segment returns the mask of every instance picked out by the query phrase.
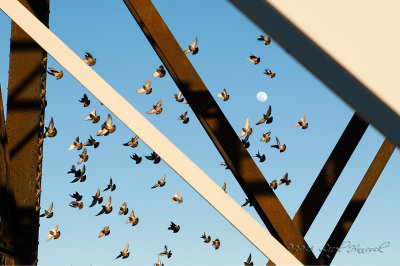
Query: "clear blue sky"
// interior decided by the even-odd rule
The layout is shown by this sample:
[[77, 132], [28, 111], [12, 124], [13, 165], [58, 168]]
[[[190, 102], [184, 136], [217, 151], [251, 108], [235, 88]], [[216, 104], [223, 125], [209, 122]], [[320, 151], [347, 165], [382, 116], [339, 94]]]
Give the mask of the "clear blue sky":
[[[41, 203], [44, 210], [54, 202], [54, 216], [50, 219], [41, 218], [39, 237], [39, 265], [65, 264], [106, 265], [126, 264], [149, 265], [157, 261], [157, 256], [166, 244], [173, 254], [170, 259], [161, 257], [165, 265], [242, 265], [251, 251], [255, 265], [265, 264], [268, 260], [171, 169], [163, 162], [156, 165], [145, 159], [138, 166], [128, 157], [135, 152], [142, 156], [152, 152], [142, 141], [136, 149], [122, 146], [135, 135], [113, 116], [117, 128], [116, 132], [105, 137], [95, 137], [97, 130], [110, 112], [65, 71], [62, 79], [57, 81], [50, 75], [47, 80], [47, 107], [45, 113], [46, 126], [53, 116], [58, 133], [56, 137], [45, 139]], [[293, 217], [352, 115], [354, 111], [289, 55], [273, 40], [269, 47], [256, 40], [262, 32], [237, 10], [226, 1], [157, 1], [153, 3], [184, 50], [198, 36], [199, 54], [187, 55], [213, 96], [226, 87], [231, 98], [226, 102], [215, 98], [234, 129], [239, 133], [248, 117], [254, 130], [249, 151], [252, 156], [259, 150], [268, 157], [264, 163], [257, 163], [267, 180], [280, 179], [286, 171], [292, 181], [290, 186], [280, 187], [275, 191], [289, 215]], [[161, 62], [122, 1], [50, 1], [50, 29], [81, 57], [88, 50], [98, 59], [93, 69], [143, 114], [219, 185], [227, 182], [227, 193], [239, 204], [244, 203], [245, 195], [232, 174], [219, 165], [222, 158], [197, 120], [189, 106], [176, 102], [173, 95], [179, 91], [169, 74], [161, 79], [151, 77]], [[399, 222], [399, 153], [397, 148], [345, 240], [362, 247], [374, 247], [390, 240], [390, 246], [382, 253], [362, 254], [342, 252], [338, 254], [332, 264], [399, 264], [398, 255], [400, 234], [397, 226]], [[318, 257], [318, 248], [323, 246], [384, 139], [380, 133], [370, 126], [306, 237], [307, 242], [314, 247]], [[66, 174], [71, 166], [77, 164], [79, 151], [67, 151], [77, 135], [84, 142], [91, 135], [101, 142], [98, 149], [88, 148], [87, 179], [84, 183], [70, 183], [72, 176]], [[0, 11], [0, 81], [5, 102], [8, 75], [10, 19]], [[111, 214], [95, 217], [101, 206], [88, 207], [97, 188], [105, 189], [111, 175], [117, 186], [116, 192], [101, 192], [105, 200], [111, 195], [114, 209]], [[288, 146], [286, 152], [280, 153], [258, 139], [269, 130]], [[116, 213], [123, 202], [127, 202], [129, 209], [133, 209], [140, 220], [136, 227], [124, 224], [128, 216], [120, 216]], [[70, 196], [75, 190], [83, 194], [85, 207], [80, 211], [69, 207]], [[267, 109], [272, 104], [273, 124], [254, 126]], [[221, 248], [217, 250], [199, 238], [204, 232], [221, 240]], [[151, 95], [140, 95], [135, 92], [147, 79], [151, 79], [153, 91]], [[96, 125], [83, 120], [92, 110], [95, 106], [102, 120]], [[62, 233], [59, 239], [44, 242], [49, 230], [57, 224]], [[158, 116], [145, 114], [162, 97], [164, 112]], [[130, 245], [130, 257], [125, 260], [113, 260], [125, 246], [128, 241]], [[292, 127], [305, 113], [310, 124], [307, 130]], [[163, 188], [149, 189], [164, 173], [167, 183]], [[177, 205], [168, 202], [177, 190], [183, 198], [183, 204]], [[261, 90], [269, 94], [266, 103], [258, 102], [255, 95]], [[182, 227], [176, 235], [167, 230], [171, 220]], [[105, 225], [110, 226], [111, 234], [100, 239], [96, 236]], [[252, 53], [262, 58], [260, 64], [255, 66], [246, 59]], [[85, 92], [92, 103], [86, 109], [78, 101]], [[186, 110], [191, 121], [185, 125], [176, 119]], [[272, 80], [262, 73], [266, 67], [278, 74]], [[48, 67], [63, 69], [49, 56]], [[261, 222], [253, 208], [245, 208], [256, 219]]]

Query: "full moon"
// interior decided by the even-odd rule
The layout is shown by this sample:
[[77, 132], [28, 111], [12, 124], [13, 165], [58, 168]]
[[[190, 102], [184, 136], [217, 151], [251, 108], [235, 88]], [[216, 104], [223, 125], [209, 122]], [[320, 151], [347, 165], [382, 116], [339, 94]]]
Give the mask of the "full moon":
[[257, 96], [258, 101], [263, 102], [265, 102], [267, 99], [267, 94], [264, 92], [259, 92], [258, 91]]

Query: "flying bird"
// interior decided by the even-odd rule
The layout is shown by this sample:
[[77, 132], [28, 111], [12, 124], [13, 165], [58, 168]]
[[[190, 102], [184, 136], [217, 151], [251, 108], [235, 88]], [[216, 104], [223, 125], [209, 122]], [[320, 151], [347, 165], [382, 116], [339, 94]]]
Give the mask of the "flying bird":
[[174, 96], [176, 100], [176, 101], [181, 102], [185, 103], [183, 104], [188, 104], [188, 102], [182, 97], [182, 93], [180, 90], [178, 94], [174, 94]]
[[184, 53], [192, 53], [192, 55], [194, 55], [198, 53], [199, 49], [197, 46], [198, 39], [197, 36], [195, 40], [190, 46], [189, 44], [188, 49], [184, 50]]
[[228, 165], [227, 165], [225, 161], [224, 161], [220, 163], [220, 165], [225, 167], [225, 169], [230, 169]]
[[251, 54], [249, 58], [247, 58], [248, 60], [256, 65], [260, 62], [260, 57], [256, 57], [255, 55]]
[[183, 202], [183, 198], [181, 196], [179, 199], [179, 194], [180, 193], [176, 192], [170, 202], [173, 203], [178, 202], [176, 203], [181, 204]]
[[87, 121], [90, 120], [94, 121], [92, 122], [93, 124], [99, 122], [100, 118], [100, 116], [97, 116], [96, 113], [96, 108], [94, 108], [92, 112], [83, 120]]
[[155, 70], [157, 71], [153, 74], [153, 77], [159, 77], [161, 78], [165, 76], [166, 74], [166, 70], [165, 70], [163, 65], [159, 65], [161, 66]]
[[48, 74], [55, 76], [57, 80], [61, 79], [63, 76], [63, 71], [61, 70], [62, 71], [57, 71], [56, 69], [49, 67], [50, 71], [47, 71]]
[[44, 217], [49, 218], [53, 217], [53, 213], [52, 211], [53, 207], [53, 203], [51, 203], [51, 205], [48, 210], [45, 210], [43, 214], [39, 215], [39, 217], [43, 217], [46, 216]]
[[251, 207], [253, 206], [249, 199], [247, 197], [245, 200], [245, 203], [241, 205], [243, 207], [249, 204], [250, 208]]
[[187, 110], [185, 113], [181, 114], [178, 118], [178, 120], [182, 120], [183, 122], [183, 124], [187, 124], [189, 121], [189, 117], [187, 117]]
[[246, 262], [244, 262], [244, 265], [247, 266], [253, 266], [253, 262], [251, 260], [251, 252]]
[[286, 184], [287, 186], [290, 185], [291, 181], [292, 180], [288, 179], [288, 173], [285, 173], [283, 177], [284, 178], [281, 178], [277, 185], [278, 185], [278, 186], [282, 184]]
[[226, 190], [226, 183], [225, 181], [222, 187], [222, 190], [226, 193], [227, 193]]
[[161, 158], [154, 152], [152, 152], [150, 156], [144, 156], [147, 158], [145, 159], [152, 160], [154, 164], [158, 164], [160, 162]]
[[176, 233], [179, 232], [180, 228], [180, 226], [175, 224], [175, 223], [171, 221], [171, 223], [169, 227], [168, 226], [168, 230], [172, 230], [174, 232], [172, 233]]
[[81, 150], [83, 146], [83, 144], [79, 142], [79, 135], [73, 142], [73, 143], [69, 148], [68, 150], [71, 150], [75, 148], [78, 150]]
[[164, 251], [161, 253], [159, 253], [159, 257], [160, 256], [166, 255], [168, 259], [169, 258], [172, 256], [172, 252], [170, 249], [168, 252], [168, 249], [166, 245], [164, 247]]
[[73, 183], [74, 183], [80, 180], [80, 182], [84, 182], [86, 179], [85, 170], [86, 172], [85, 164], [82, 169], [80, 169], [76, 170], [75, 166], [73, 165], [69, 171], [66, 173], [70, 174], [70, 173], [74, 174], [75, 178], [75, 179], [70, 182]]
[[220, 240], [219, 239], [215, 239], [212, 244], [212, 245], [215, 249], [215, 250], [219, 249], [220, 245]]
[[269, 142], [271, 138], [270, 137], [271, 131], [268, 132], [264, 134], [262, 134], [262, 137], [260, 141], [263, 142], [267, 143]]
[[71, 194], [69, 195], [77, 201], [81, 201], [83, 197], [82, 195], [81, 195], [77, 192], [75, 192], [75, 193], [71, 195]]
[[166, 174], [164, 174], [162, 178], [159, 180], [158, 180], [156, 184], [151, 187], [151, 189], [153, 189], [159, 186], [162, 187], [165, 185], [166, 181], [165, 182]]
[[139, 137], [137, 136], [133, 137], [135, 138], [130, 138], [132, 139], [128, 142], [123, 144], [125, 146], [132, 146], [130, 147], [134, 148], [138, 146], [138, 141]]
[[85, 146], [94, 146], [94, 148], [97, 148], [98, 147], [100, 143], [98, 142], [90, 135], [90, 138], [84, 143], [82, 144]]
[[257, 39], [260, 41], [265, 41], [265, 45], [269, 45], [271, 42], [271, 38], [269, 37], [263, 36], [265, 35], [259, 35], [261, 36]]
[[162, 113], [163, 109], [164, 108], [161, 108], [162, 103], [162, 99], [160, 97], [160, 99], [156, 105], [153, 105], [153, 107], [149, 112], [148, 110], [147, 114], [152, 114], [156, 113], [156, 115], [158, 115]]
[[128, 252], [129, 247], [129, 243], [128, 242], [124, 250], [120, 252], [120, 253], [115, 259], [121, 258], [122, 256], [122, 259], [125, 259], [129, 257], [130, 252]]
[[119, 213], [119, 215], [123, 215], [121, 214], [125, 215], [127, 214], [129, 210], [127, 206], [127, 204], [125, 201], [120, 208]]
[[241, 138], [247, 134], [249, 137], [252, 133], [252, 128], [250, 128], [250, 125], [249, 120], [250, 119], [246, 118], [246, 123], [244, 127], [243, 129], [242, 127], [242, 131], [238, 137]]
[[280, 152], [284, 152], [286, 150], [286, 146], [285, 144], [281, 145], [280, 144], [279, 140], [276, 136], [276, 140], [277, 144], [275, 145], [271, 145], [271, 147], [276, 148], [280, 150]]
[[266, 158], [265, 154], [261, 155], [258, 150], [258, 153], [253, 157], [255, 157], [259, 158], [259, 162], [264, 162]]
[[270, 77], [270, 78], [274, 78], [276, 75], [276, 73], [272, 73], [270, 69], [265, 69], [265, 70], [264, 74]]
[[97, 59], [93, 58], [93, 56], [88, 52], [85, 53], [85, 58], [82, 58], [83, 61], [90, 66], [92, 66], [96, 64], [96, 60]]
[[87, 151], [85, 147], [83, 151], [79, 156], [80, 157], [78, 163], [79, 164], [83, 163], [81, 162], [86, 162], [88, 160], [89, 156], [87, 155]]
[[249, 135], [248, 135], [243, 139], [241, 141], [245, 147], [246, 149], [250, 147], [250, 143], [248, 139], [249, 139]]
[[98, 188], [96, 193], [93, 197], [92, 195], [93, 200], [90, 206], [88, 207], [94, 207], [92, 206], [96, 205], [96, 203], [101, 204], [103, 201], [103, 197], [100, 197], [100, 189]]
[[134, 154], [129, 157], [137, 163], [135, 164], [139, 164], [142, 160], [142, 157], [140, 157], [136, 154]]
[[54, 122], [52, 116], [48, 127], [45, 127], [45, 130], [44, 137], [55, 137], [57, 133], [57, 129], [54, 126]]
[[99, 130], [98, 129], [97, 136], [106, 136], [110, 133], [112, 133], [116, 130], [116, 126], [114, 125], [112, 125], [112, 118], [110, 114], [108, 114], [108, 118], [106, 122], [105, 121]]
[[90, 100], [88, 98], [87, 94], [82, 95], [84, 96], [78, 101], [83, 104], [84, 107], [86, 107], [90, 105]]
[[305, 123], [306, 118], [305, 114], [301, 119], [301, 120], [297, 122], [294, 126], [295, 127], [300, 127], [301, 125], [302, 129], [307, 129], [308, 127], [308, 123]]
[[266, 124], [272, 123], [273, 119], [273, 117], [271, 115], [271, 106], [269, 106], [269, 107], [266, 114], [263, 114], [263, 118], [255, 125], [259, 125], [265, 122], [266, 122]]
[[106, 236], [110, 234], [110, 231], [109, 226], [105, 226], [100, 232], [98, 236], [98, 238], [101, 238], [102, 236]]
[[211, 241], [211, 237], [209, 235], [207, 238], [205, 231], [204, 234], [200, 237], [203, 238], [205, 243], [209, 243]]
[[70, 207], [77, 208], [79, 208], [80, 211], [82, 209], [84, 204], [82, 203], [84, 202], [71, 201], [70, 203]]
[[276, 190], [276, 189], [278, 185], [277, 184], [277, 180], [274, 180], [270, 183], [270, 187], [275, 190]]
[[107, 191], [107, 190], [111, 189], [111, 191], [114, 191], [116, 188], [116, 184], [114, 183], [113, 185], [112, 179], [110, 176], [110, 181], [108, 185], [107, 186], [103, 191]]
[[216, 95], [217, 97], [223, 99], [223, 101], [227, 101], [229, 99], [229, 95], [227, 93], [226, 89], [224, 88], [222, 92]]
[[139, 220], [139, 218], [135, 216], [134, 211], [132, 210], [129, 217], [128, 216], [128, 221], [127, 219], [126, 224], [131, 223], [132, 223], [132, 226], [134, 226], [138, 224]]
[[113, 208], [114, 207], [110, 206], [111, 202], [111, 196], [110, 196], [108, 201], [107, 201], [105, 205], [102, 205], [102, 210], [95, 216], [98, 216], [104, 213], [107, 214], [111, 213]]
[[141, 87], [143, 88], [138, 89], [136, 92], [140, 94], [146, 93], [146, 95], [150, 94], [152, 92], [152, 88], [150, 88], [151, 83], [150, 80], [146, 80], [146, 83]]
[[58, 239], [60, 235], [60, 231], [58, 231], [58, 225], [54, 227], [49, 232], [49, 233], [46, 239], [46, 241], [48, 241], [52, 239], [50, 238]]

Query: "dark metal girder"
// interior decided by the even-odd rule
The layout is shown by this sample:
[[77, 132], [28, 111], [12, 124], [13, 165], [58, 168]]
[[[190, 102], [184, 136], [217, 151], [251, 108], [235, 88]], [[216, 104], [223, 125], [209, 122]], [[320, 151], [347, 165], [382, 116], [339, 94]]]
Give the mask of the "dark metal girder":
[[[304, 239], [295, 227], [287, 213], [253, 160], [245, 148], [194, 68], [189, 61], [172, 34], [150, 0], [123, 0], [165, 66], [176, 84], [183, 94], [195, 114], [241, 186], [244, 191], [254, 206], [258, 214], [273, 236], [284, 245], [294, 244], [309, 247]], [[302, 252], [290, 252], [304, 264], [318, 264], [314, 254], [308, 248]]]

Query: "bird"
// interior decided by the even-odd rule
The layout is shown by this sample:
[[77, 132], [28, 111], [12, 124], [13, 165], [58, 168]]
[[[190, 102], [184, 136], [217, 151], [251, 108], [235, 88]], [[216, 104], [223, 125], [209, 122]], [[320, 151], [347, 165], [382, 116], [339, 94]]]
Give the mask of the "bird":
[[100, 232], [98, 236], [98, 238], [101, 238], [102, 236], [106, 236], [110, 234], [110, 231], [109, 226], [105, 226]]
[[90, 66], [92, 66], [96, 64], [96, 59], [92, 57], [94, 56], [90, 55], [92, 54], [88, 52], [85, 53], [85, 58], [82, 58], [83, 61]]
[[123, 215], [121, 214], [125, 215], [127, 214], [129, 210], [127, 206], [127, 204], [125, 201], [120, 208], [119, 213], [119, 215]]
[[255, 55], [251, 54], [249, 58], [248, 59], [248, 60], [256, 65], [260, 62], [260, 57], [256, 57]]
[[156, 262], [154, 265], [155, 266], [164, 266], [164, 265], [161, 261], [159, 257], [158, 258], [157, 264]]
[[277, 180], [273, 180], [270, 184], [270, 187], [275, 190], [276, 189], [278, 185], [277, 184]]
[[226, 193], [227, 193], [226, 190], [226, 183], [225, 181], [222, 187], [222, 190]]
[[136, 154], [134, 154], [129, 157], [137, 163], [135, 164], [139, 164], [142, 160], [142, 157], [140, 157]]
[[243, 129], [242, 127], [242, 132], [240, 133], [238, 137], [241, 138], [247, 134], [249, 137], [252, 133], [252, 128], [249, 127], [250, 123], [249, 124], [249, 120], [250, 119], [246, 118], [246, 123], [244, 127]]
[[271, 106], [269, 106], [269, 107], [266, 114], [263, 114], [263, 118], [255, 125], [259, 125], [265, 122], [266, 122], [266, 124], [272, 123], [273, 119], [273, 117], [271, 115]]
[[107, 190], [111, 189], [111, 191], [114, 191], [116, 188], [116, 184], [114, 183], [113, 185], [112, 179], [110, 176], [110, 181], [108, 185], [107, 186], [103, 191], [107, 191]]
[[90, 206], [88, 207], [93, 207], [97, 203], [101, 204], [103, 201], [103, 197], [100, 197], [100, 189], [98, 188], [96, 193], [93, 197], [92, 195], [93, 200]]
[[272, 73], [270, 69], [265, 69], [264, 74], [270, 77], [270, 78], [274, 78], [276, 75], [276, 73]]
[[174, 96], [176, 100], [176, 101], [181, 102], [185, 103], [183, 104], [188, 104], [188, 102], [182, 97], [182, 93], [180, 90], [178, 94], [174, 94]]
[[128, 216], [128, 221], [127, 219], [126, 224], [131, 223], [132, 223], [132, 226], [134, 226], [138, 224], [139, 220], [139, 218], [135, 216], [134, 211], [132, 210], [129, 217]]
[[301, 119], [301, 120], [297, 122], [294, 126], [295, 127], [300, 127], [301, 125], [302, 129], [307, 129], [308, 127], [308, 123], [305, 123], [306, 118], [305, 114]]
[[150, 88], [151, 83], [150, 80], [146, 80], [146, 83], [142, 86], [143, 87], [139, 89], [136, 91], [139, 95], [140, 94], [146, 93], [146, 95], [150, 94], [152, 92], [152, 88]]
[[61, 233], [60, 232], [59, 230], [58, 232], [58, 227], [60, 226], [56, 225], [58, 226], [53, 227], [49, 233], [46, 239], [46, 241], [52, 240], [51, 239], [51, 238], [58, 239]]
[[253, 262], [251, 260], [251, 252], [246, 262], [244, 262], [244, 265], [247, 266], [253, 266]]
[[220, 241], [218, 238], [214, 240], [212, 244], [212, 245], [215, 249], [215, 250], [219, 249], [220, 245]]
[[205, 243], [209, 243], [211, 241], [211, 237], [209, 235], [207, 238], [205, 231], [204, 234], [200, 237], [203, 238]]
[[278, 185], [278, 186], [282, 184], [286, 184], [287, 186], [290, 185], [291, 181], [292, 180], [288, 179], [288, 173], [285, 173], [283, 177], [284, 178], [281, 178], [277, 185]]
[[181, 196], [179, 199], [179, 194], [180, 193], [176, 192], [170, 202], [172, 203], [177, 202], [179, 204], [181, 204], [183, 202], [183, 198]]
[[70, 146], [68, 150], [73, 150], [71, 149], [77, 148], [77, 150], [81, 150], [83, 146], [83, 144], [79, 142], [79, 136], [72, 142], [74, 143]]
[[286, 145], [284, 144], [281, 146], [278, 138], [276, 136], [276, 140], [277, 144], [275, 145], [271, 145], [271, 147], [276, 148], [280, 150], [280, 152], [284, 152], [286, 149]]
[[176, 233], [179, 232], [180, 228], [180, 226], [175, 224], [175, 223], [171, 221], [171, 223], [169, 227], [168, 226], [168, 230], [172, 230], [174, 232], [172, 233]]
[[94, 124], [98, 122], [99, 122], [100, 118], [100, 116], [97, 116], [96, 113], [96, 108], [94, 108], [92, 112], [83, 120], [87, 121], [90, 120], [94, 121], [92, 123]]
[[132, 146], [130, 147], [134, 148], [138, 146], [138, 141], [139, 137], [137, 136], [133, 137], [135, 138], [130, 138], [132, 139], [128, 142], [123, 144], [125, 146]]
[[83, 151], [79, 156], [80, 157], [78, 163], [79, 164], [83, 163], [81, 162], [86, 162], [88, 160], [89, 156], [87, 155], [87, 151], [85, 147]]
[[249, 204], [250, 208], [251, 207], [253, 206], [249, 199], [247, 197], [245, 200], [245, 203], [241, 205], [243, 207]]
[[164, 247], [164, 251], [161, 253], [159, 253], [159, 257], [160, 256], [166, 255], [168, 259], [169, 258], [172, 256], [172, 252], [170, 249], [168, 252], [168, 249], [166, 245]]
[[248, 135], [243, 139], [241, 141], [245, 147], [246, 149], [250, 147], [250, 143], [248, 139], [249, 139], [249, 135]]
[[94, 148], [97, 148], [98, 147], [100, 143], [98, 142], [90, 135], [90, 138], [84, 143], [82, 144], [85, 146], [94, 146]]
[[63, 76], [63, 71], [61, 70], [62, 71], [57, 71], [56, 69], [49, 67], [50, 71], [47, 71], [47, 73], [56, 77], [56, 80], [58, 80], [62, 78]]
[[54, 123], [53, 118], [52, 116], [48, 127], [45, 127], [44, 139], [46, 137], [55, 137], [57, 134], [57, 130], [54, 126]]
[[181, 114], [178, 118], [178, 120], [182, 120], [183, 122], [183, 124], [187, 124], [189, 121], [189, 117], [187, 117], [187, 110], [186, 112]]
[[45, 210], [43, 214], [39, 215], [39, 217], [43, 217], [46, 216], [44, 217], [49, 218], [53, 217], [53, 213], [52, 211], [53, 207], [53, 203], [51, 203], [51, 205], [48, 210]]
[[259, 35], [261, 36], [257, 39], [260, 41], [265, 41], [265, 45], [269, 45], [271, 42], [271, 38], [269, 37], [263, 36], [265, 35]]
[[265, 154], [261, 155], [258, 150], [258, 153], [253, 157], [255, 157], [259, 158], [259, 162], [264, 162], [266, 158]]
[[223, 99], [223, 101], [227, 101], [229, 99], [229, 95], [227, 93], [226, 89], [224, 88], [222, 92], [216, 95], [217, 97]]
[[98, 129], [97, 136], [106, 136], [110, 133], [112, 133], [116, 130], [116, 126], [114, 125], [112, 125], [112, 117], [109, 113], [108, 116], [108, 118], [106, 122], [105, 121], [99, 130]]
[[108, 201], [107, 201], [105, 205], [102, 205], [102, 210], [95, 216], [98, 216], [104, 213], [107, 214], [111, 213], [113, 208], [114, 207], [110, 206], [111, 202], [111, 196], [110, 196]]
[[86, 175], [84, 175], [86, 170], [85, 165], [84, 165], [82, 169], [80, 169], [76, 170], [75, 166], [73, 165], [69, 171], [67, 172], [68, 174], [73, 173], [75, 177], [75, 179], [70, 182], [73, 183], [74, 183], [80, 180], [80, 182], [84, 182], [86, 179]]
[[156, 105], [153, 105], [153, 107], [149, 112], [148, 110], [147, 114], [152, 114], [156, 113], [156, 115], [158, 115], [162, 113], [163, 109], [164, 108], [161, 108], [162, 103], [162, 99], [160, 97], [160, 99]]
[[75, 192], [75, 193], [71, 195], [71, 194], [69, 195], [77, 201], [81, 201], [83, 197], [82, 195], [81, 195], [77, 192]]
[[84, 202], [71, 201], [70, 203], [70, 207], [77, 208], [79, 208], [80, 211], [82, 209], [84, 204], [82, 203]]
[[88, 107], [90, 104], [90, 100], [88, 98], [87, 94], [82, 95], [84, 96], [78, 101], [81, 103], [82, 103], [84, 107]]
[[271, 131], [268, 132], [264, 134], [262, 134], [262, 137], [260, 141], [263, 142], [267, 143], [269, 142], [271, 138], [269, 137], [271, 133]]
[[159, 77], [161, 78], [165, 76], [166, 74], [166, 70], [165, 70], [163, 65], [160, 65], [158, 69], [157, 67], [155, 74], [154, 72], [153, 77]]
[[154, 152], [152, 152], [150, 156], [144, 156], [147, 158], [145, 159], [152, 160], [154, 164], [158, 164], [160, 162], [161, 158]]
[[158, 180], [156, 184], [151, 187], [151, 189], [153, 189], [159, 186], [162, 187], [165, 185], [166, 181], [165, 182], [166, 174], [164, 174], [162, 178], [159, 180]]
[[221, 166], [225, 166], [225, 169], [230, 169], [228, 165], [227, 165], [225, 161], [224, 161], [220, 163]]
[[197, 46], [198, 39], [197, 36], [195, 40], [190, 46], [189, 44], [188, 49], [184, 50], [184, 53], [192, 53], [192, 55], [194, 55], [198, 53], [199, 49]]
[[120, 253], [115, 259], [121, 258], [122, 256], [122, 259], [125, 259], [129, 257], [130, 252], [128, 252], [129, 247], [129, 243], [128, 242], [124, 250], [122, 251], [120, 251]]

